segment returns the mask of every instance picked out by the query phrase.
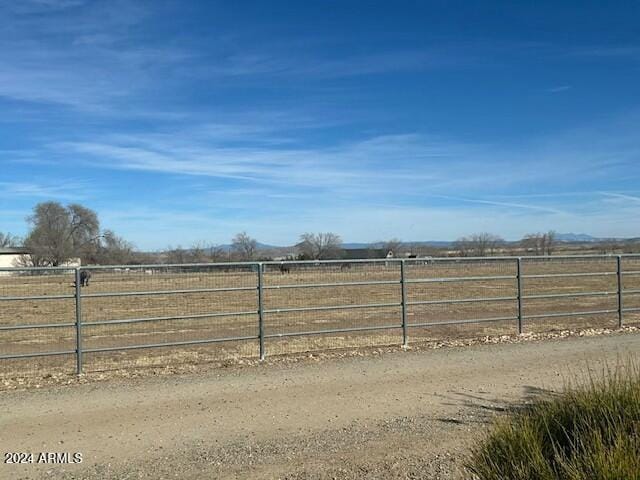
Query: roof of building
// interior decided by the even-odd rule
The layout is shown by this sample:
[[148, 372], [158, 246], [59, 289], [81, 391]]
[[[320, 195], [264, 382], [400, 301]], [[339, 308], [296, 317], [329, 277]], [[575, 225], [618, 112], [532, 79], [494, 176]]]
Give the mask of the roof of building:
[[26, 248], [22, 247], [0, 247], [0, 255], [19, 254], [26, 254], [30, 253]]

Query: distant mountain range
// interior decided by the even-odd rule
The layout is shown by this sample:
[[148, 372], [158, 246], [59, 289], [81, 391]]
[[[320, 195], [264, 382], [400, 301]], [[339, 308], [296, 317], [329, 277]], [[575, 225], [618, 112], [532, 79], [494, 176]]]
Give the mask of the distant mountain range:
[[[438, 241], [435, 240], [431, 241], [424, 241], [406, 242], [402, 242], [403, 245], [422, 246], [442, 247], [446, 247], [450, 246], [455, 242], [449, 241]], [[384, 242], [374, 242], [372, 243], [343, 243], [342, 246], [345, 249], [355, 249], [378, 248], [383, 248], [385, 244]]]
[[[618, 241], [633, 240], [635, 239], [611, 238], [606, 238], [596, 237], [582, 233], [558, 233], [556, 236], [556, 241], [570, 243], [594, 243], [604, 241], [610, 241], [614, 240]], [[427, 246], [445, 248], [454, 246], [455, 241], [443, 241], [429, 240], [427, 241], [403, 242], [403, 245], [422, 246]], [[344, 243], [342, 248], [349, 249], [376, 248], [380, 248], [385, 244], [382, 242], [376, 242], [372, 243]], [[516, 243], [520, 240], [515, 241], [510, 241], [506, 243]]]
[[573, 233], [561, 233], [556, 235], [556, 240], [564, 242], [595, 242], [603, 240], [601, 239], [587, 234], [581, 233], [577, 234]]
[[[556, 233], [556, 240], [560, 242], [575, 243], [594, 243], [604, 241], [628, 241], [639, 240], [634, 238], [613, 238], [595, 237], [588, 234], [580, 233]], [[401, 242], [406, 246], [424, 246], [444, 248], [452, 247], [455, 241], [429, 240], [423, 241]], [[341, 245], [345, 249], [354, 249], [383, 248], [385, 242], [346, 242]], [[258, 242], [258, 250], [292, 250], [296, 246], [279, 246], [266, 244]], [[225, 251], [230, 251], [233, 247], [229, 244], [219, 246]], [[507, 243], [517, 243], [515, 241]]]
[[634, 242], [640, 240], [638, 237], [629, 238], [613, 237], [595, 237], [587, 234], [579, 233], [581, 234], [569, 233], [563, 233], [559, 234], [556, 234], [556, 238], [558, 241], [571, 243], [576, 242], [588, 243], [595, 242], [611, 241], [628, 242]]
[[[294, 248], [292, 247], [288, 247], [276, 246], [257, 242], [257, 249], [260, 250], [270, 250], [279, 249]], [[218, 248], [219, 248], [226, 252], [231, 251], [233, 248], [231, 244], [226, 244], [222, 245], [219, 245]]]

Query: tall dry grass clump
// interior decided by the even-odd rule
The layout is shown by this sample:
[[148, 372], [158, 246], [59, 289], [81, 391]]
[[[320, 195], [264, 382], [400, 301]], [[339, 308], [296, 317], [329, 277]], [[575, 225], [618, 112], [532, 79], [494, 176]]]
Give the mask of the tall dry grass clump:
[[591, 375], [578, 386], [568, 386], [563, 394], [554, 397], [537, 400], [531, 406], [499, 421], [492, 432], [473, 452], [467, 467], [480, 480], [551, 480], [640, 479], [640, 369], [637, 362], [630, 361], [595, 377]]

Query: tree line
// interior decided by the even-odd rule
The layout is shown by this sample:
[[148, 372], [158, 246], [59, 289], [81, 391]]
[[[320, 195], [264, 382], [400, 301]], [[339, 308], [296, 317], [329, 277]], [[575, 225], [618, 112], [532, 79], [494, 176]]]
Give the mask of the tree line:
[[98, 264], [125, 263], [131, 259], [135, 251], [133, 244], [118, 236], [111, 230], [101, 229], [97, 214], [92, 210], [76, 203], [64, 206], [57, 202], [42, 202], [34, 207], [33, 214], [26, 218], [30, 228], [27, 236], [23, 239], [8, 233], [0, 233], [0, 247], [21, 247], [30, 253], [22, 257], [20, 266], [60, 266], [75, 258], [79, 258], [85, 263]]
[[552, 230], [545, 233], [533, 233], [525, 235], [517, 244], [510, 244], [499, 236], [485, 232], [459, 238], [454, 244], [454, 248], [460, 256], [466, 257], [473, 256], [481, 257], [488, 256], [492, 256], [498, 253], [512, 253], [516, 250], [523, 252], [528, 255], [552, 255], [557, 244], [557, 234]]
[[[230, 246], [226, 247], [205, 242], [198, 242], [188, 248], [170, 247], [163, 252], [149, 253], [140, 251], [130, 242], [108, 229], [103, 229], [96, 212], [79, 204], [63, 205], [57, 202], [44, 202], [36, 205], [27, 220], [30, 229], [24, 239], [8, 233], [0, 232], [0, 247], [22, 247], [29, 253], [21, 258], [21, 266], [59, 266], [77, 258], [84, 264], [126, 265], [164, 263], [208, 263], [213, 262], [271, 260], [260, 247], [258, 241], [245, 232], [238, 233], [232, 238]], [[392, 251], [395, 257], [407, 254], [477, 257], [505, 254], [552, 255], [558, 246], [557, 235], [553, 230], [543, 233], [526, 234], [519, 242], [507, 242], [499, 236], [485, 232], [462, 237], [454, 242], [452, 248], [437, 249], [433, 247], [413, 246], [396, 238], [377, 244], [378, 254]], [[294, 248], [288, 252], [287, 260], [314, 260], [343, 258], [342, 238], [336, 233], [313, 233], [307, 232], [302, 234]], [[617, 247], [613, 244], [607, 244], [603, 249], [610, 252]]]
[[[249, 261], [254, 260], [268, 260], [260, 257], [259, 243], [245, 232], [240, 232], [233, 237], [230, 248], [225, 250], [222, 246], [199, 242], [188, 248], [170, 247], [163, 253], [147, 253], [138, 251], [132, 243], [119, 236], [111, 230], [102, 228], [96, 212], [79, 204], [70, 204], [65, 206], [57, 202], [43, 202], [35, 206], [32, 215], [27, 217], [29, 231], [24, 239], [9, 233], [0, 232], [0, 248], [21, 247], [29, 253], [22, 256], [19, 266], [61, 266], [77, 258], [84, 264], [125, 265], [163, 263], [203, 263], [233, 260]], [[339, 235], [332, 233], [303, 233], [296, 247], [295, 259], [323, 259], [338, 258], [341, 252], [342, 241]]]

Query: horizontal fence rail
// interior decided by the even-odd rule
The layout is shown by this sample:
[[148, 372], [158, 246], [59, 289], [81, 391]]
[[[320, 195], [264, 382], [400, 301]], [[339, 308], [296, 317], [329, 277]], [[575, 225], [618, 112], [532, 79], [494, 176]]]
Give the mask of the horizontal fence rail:
[[[406, 347], [410, 342], [452, 337], [512, 334], [568, 328], [613, 327], [640, 322], [640, 255], [583, 255], [575, 256], [420, 258], [247, 262], [196, 264], [93, 266], [73, 268], [64, 267], [0, 268], [0, 374], [14, 371], [7, 362], [50, 357], [73, 358], [75, 373], [82, 373], [86, 363], [102, 353], [115, 365], [125, 352], [159, 350], [169, 364], [191, 347], [224, 345], [226, 355], [235, 358], [255, 355], [263, 359], [271, 348], [283, 353], [342, 347], [399, 343]], [[47, 363], [38, 363], [38, 369], [48, 369]]]

